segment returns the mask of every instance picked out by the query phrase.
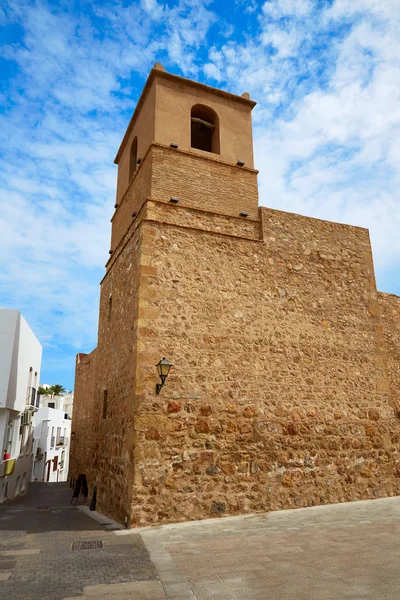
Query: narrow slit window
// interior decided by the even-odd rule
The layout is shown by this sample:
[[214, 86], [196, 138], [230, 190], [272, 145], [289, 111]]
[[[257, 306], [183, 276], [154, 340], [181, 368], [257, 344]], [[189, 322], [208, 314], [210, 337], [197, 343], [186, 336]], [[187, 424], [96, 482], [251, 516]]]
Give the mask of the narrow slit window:
[[102, 418], [105, 419], [106, 419], [107, 415], [108, 395], [108, 390], [104, 390], [103, 393], [103, 409]]
[[137, 166], [137, 137], [135, 137], [133, 141], [132, 141], [130, 153], [129, 172], [129, 182], [130, 182], [136, 170]]
[[108, 321], [112, 320], [111, 319], [112, 313], [112, 295], [110, 295], [108, 301]]
[[217, 114], [211, 109], [202, 105], [194, 105], [191, 111], [191, 147], [205, 151], [220, 154], [219, 139], [219, 124]]

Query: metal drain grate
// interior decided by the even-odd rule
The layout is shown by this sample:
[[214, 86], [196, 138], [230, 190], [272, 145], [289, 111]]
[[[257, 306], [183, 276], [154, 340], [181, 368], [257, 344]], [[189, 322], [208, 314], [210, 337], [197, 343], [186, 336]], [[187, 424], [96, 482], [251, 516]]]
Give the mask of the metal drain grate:
[[80, 550], [102, 549], [103, 548], [103, 544], [101, 540], [91, 540], [93, 541], [88, 541], [74, 542], [71, 547], [71, 551]]
[[38, 510], [48, 510], [49, 508], [49, 506], [39, 506], [35, 508]]

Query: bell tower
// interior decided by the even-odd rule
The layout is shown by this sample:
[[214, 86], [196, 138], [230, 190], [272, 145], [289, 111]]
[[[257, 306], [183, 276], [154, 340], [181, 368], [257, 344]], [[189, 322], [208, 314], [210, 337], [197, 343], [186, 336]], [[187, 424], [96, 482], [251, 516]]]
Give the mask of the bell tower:
[[[118, 169], [117, 194], [112, 226], [110, 255], [100, 290], [100, 310], [97, 348], [88, 356], [78, 358], [75, 389], [81, 409], [75, 418], [77, 436], [83, 443], [73, 457], [74, 469], [86, 474], [90, 486], [95, 486], [99, 509], [122, 523], [136, 525], [147, 521], [146, 511], [155, 512], [159, 521], [170, 519], [171, 506], [166, 503], [163, 517], [166, 488], [162, 482], [170, 468], [171, 447], [180, 443], [189, 448], [194, 442], [179, 440], [188, 427], [195, 437], [196, 408], [189, 402], [186, 407], [190, 422], [176, 417], [184, 406], [174, 402], [171, 393], [187, 398], [196, 397], [203, 377], [201, 363], [204, 346], [217, 355], [221, 350], [212, 341], [216, 331], [218, 340], [230, 338], [222, 325], [220, 337], [215, 322], [220, 322], [223, 302], [236, 287], [236, 278], [243, 270], [251, 274], [249, 258], [260, 245], [261, 225], [258, 209], [257, 171], [253, 168], [251, 111], [255, 104], [248, 95], [238, 96], [166, 72], [161, 65], [156, 64], [150, 73], [115, 159]], [[156, 393], [158, 380], [156, 366], [164, 355], [176, 366], [168, 378], [173, 384]], [[230, 283], [226, 268], [234, 265], [236, 255], [240, 263]], [[157, 499], [148, 496], [149, 489], [156, 491]]]
[[231, 216], [258, 220], [257, 173], [254, 169], [251, 112], [256, 103], [252, 101], [247, 93], [238, 96], [169, 73], [157, 62], [149, 76], [114, 161], [118, 166], [117, 192], [115, 210], [112, 220], [112, 236], [110, 254], [114, 253], [145, 204], [148, 200]]

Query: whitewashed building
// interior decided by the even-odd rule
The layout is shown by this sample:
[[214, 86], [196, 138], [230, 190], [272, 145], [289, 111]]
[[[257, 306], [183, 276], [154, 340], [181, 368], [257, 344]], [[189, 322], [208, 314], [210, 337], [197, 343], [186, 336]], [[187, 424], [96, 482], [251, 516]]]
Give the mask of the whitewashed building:
[[33, 436], [34, 416], [39, 407], [40, 397], [37, 391], [40, 375], [42, 348], [36, 337], [18, 310], [0, 309], [0, 468], [0, 503], [26, 492], [32, 469], [33, 455]]
[[33, 449], [34, 453], [34, 462], [32, 472], [32, 481], [50, 482], [67, 481], [71, 432], [73, 393], [69, 393], [64, 396], [57, 396], [45, 395], [41, 396], [42, 405], [35, 418], [34, 439]]
[[[65, 418], [72, 419], [73, 401], [74, 396], [73, 392], [68, 392], [63, 395], [46, 394], [41, 396], [41, 406], [63, 411], [66, 416]], [[40, 385], [45, 389], [51, 387], [46, 384]]]

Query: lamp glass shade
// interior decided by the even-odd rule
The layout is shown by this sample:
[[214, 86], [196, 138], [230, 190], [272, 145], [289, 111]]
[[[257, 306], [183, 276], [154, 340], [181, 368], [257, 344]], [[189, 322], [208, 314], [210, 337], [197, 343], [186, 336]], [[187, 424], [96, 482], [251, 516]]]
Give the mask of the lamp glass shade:
[[158, 373], [161, 378], [165, 378], [168, 376], [170, 369], [173, 365], [164, 357], [163, 358], [156, 366], [157, 366]]

